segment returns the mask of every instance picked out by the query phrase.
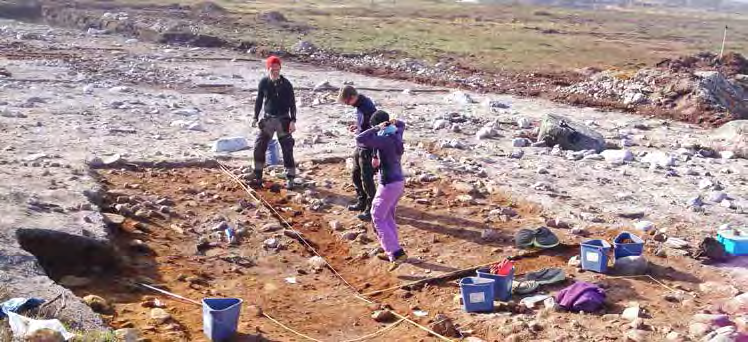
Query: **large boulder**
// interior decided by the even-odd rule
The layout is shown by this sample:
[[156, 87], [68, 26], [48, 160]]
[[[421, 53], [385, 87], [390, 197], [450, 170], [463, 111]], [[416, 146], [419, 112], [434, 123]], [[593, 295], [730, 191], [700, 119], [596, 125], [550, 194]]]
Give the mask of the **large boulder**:
[[562, 116], [553, 114], [547, 114], [542, 120], [538, 137], [538, 142], [543, 141], [549, 146], [560, 145], [563, 149], [568, 150], [580, 151], [585, 150], [595, 150], [598, 154], [605, 149], [605, 139], [601, 134], [582, 124], [571, 120]]
[[735, 120], [725, 124], [709, 133], [708, 141], [704, 144], [716, 150], [723, 151], [733, 151], [737, 157], [748, 158], [748, 120]]
[[694, 73], [699, 79], [695, 92], [698, 99], [704, 102], [718, 107], [730, 113], [734, 119], [748, 119], [748, 104], [745, 100], [748, 96], [741, 86], [734, 84], [726, 79], [724, 75], [716, 71], [700, 71]]

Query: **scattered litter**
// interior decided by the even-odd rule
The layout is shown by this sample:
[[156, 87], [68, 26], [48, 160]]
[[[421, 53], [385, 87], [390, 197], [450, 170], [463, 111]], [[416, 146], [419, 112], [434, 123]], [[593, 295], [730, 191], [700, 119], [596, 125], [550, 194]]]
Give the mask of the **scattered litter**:
[[36, 332], [42, 330], [51, 330], [59, 332], [65, 340], [71, 340], [75, 335], [67, 331], [66, 329], [60, 321], [56, 319], [48, 320], [37, 320], [22, 316], [12, 312], [6, 312], [12, 333], [15, 337], [24, 338], [32, 336]]
[[46, 301], [38, 298], [12, 298], [0, 304], [0, 318], [3, 318], [7, 312], [11, 312], [16, 313], [26, 310], [32, 309], [38, 307]]
[[530, 309], [534, 308], [537, 303], [543, 302], [547, 299], [550, 298], [550, 295], [534, 295], [536, 296], [527, 297], [520, 300], [520, 304], [525, 306]]
[[294, 277], [288, 277], [284, 279], [286, 283], [291, 284], [296, 284], [298, 283], [296, 278]]
[[428, 316], [428, 311], [416, 310], [412, 313], [417, 317], [424, 317]]

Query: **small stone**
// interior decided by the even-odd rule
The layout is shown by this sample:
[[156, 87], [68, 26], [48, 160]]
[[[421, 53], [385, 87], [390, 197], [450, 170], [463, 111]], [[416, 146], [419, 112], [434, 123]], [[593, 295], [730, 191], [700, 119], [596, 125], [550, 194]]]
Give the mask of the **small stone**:
[[547, 174], [549, 173], [548, 169], [547, 169], [543, 167], [539, 167], [536, 171], [536, 173], [541, 174]]
[[546, 226], [550, 227], [551, 228], [565, 229], [569, 229], [570, 227], [571, 226], [567, 223], [557, 218], [555, 219], [550, 219], [546, 220]]
[[343, 240], [353, 241], [354, 240], [359, 236], [360, 232], [356, 231], [350, 231], [345, 233], [341, 236]]
[[497, 230], [490, 228], [486, 229], [484, 229], [481, 234], [481, 239], [484, 241], [488, 242], [492, 242], [499, 241], [501, 238], [501, 234]]
[[698, 184], [699, 189], [703, 190], [706, 189], [711, 188], [715, 185], [714, 184], [710, 179], [703, 178], [705, 179], [700, 180], [700, 181]]
[[694, 338], [698, 339], [703, 337], [705, 336], [712, 330], [710, 325], [702, 323], [691, 323], [689, 326], [689, 335]]
[[515, 159], [521, 159], [524, 155], [524, 151], [520, 150], [515, 150], [511, 152], [509, 157]]
[[701, 196], [696, 196], [688, 199], [686, 203], [689, 207], [697, 208], [703, 206], [704, 204], [701, 198]]
[[649, 337], [649, 333], [648, 331], [633, 329], [635, 330], [629, 330], [625, 335], [624, 341], [642, 342], [646, 342], [650, 340]]
[[720, 154], [721, 158], [724, 159], [731, 159], [735, 158], [735, 152], [731, 151], [721, 151]]
[[325, 268], [326, 264], [325, 260], [322, 257], [318, 256], [314, 256], [310, 258], [307, 261], [309, 265], [313, 270], [319, 270]]
[[632, 321], [631, 322], [629, 325], [631, 328], [632, 329], [639, 330], [643, 330], [646, 326], [643, 319], [641, 318], [637, 318]]
[[708, 199], [709, 202], [715, 203], [719, 203], [726, 199], [727, 195], [723, 192], [716, 191], [710, 193]]
[[629, 321], [633, 321], [638, 318], [639, 318], [640, 312], [640, 308], [638, 307], [630, 307], [625, 309], [621, 315], [621, 317]]
[[377, 310], [371, 316], [376, 322], [383, 323], [389, 322], [395, 319], [395, 317], [393, 313], [388, 310]]
[[257, 305], [249, 305], [246, 310], [246, 314], [250, 317], [256, 318], [263, 317], [263, 311], [261, 307]]
[[156, 323], [157, 324], [163, 324], [170, 320], [171, 319], [171, 315], [165, 310], [161, 308], [155, 308], [150, 311], [150, 319]]
[[512, 146], [515, 147], [525, 147], [529, 146], [531, 142], [528, 139], [524, 138], [516, 138], [512, 140]]
[[683, 340], [682, 336], [678, 333], [673, 331], [669, 333], [665, 336], [666, 341], [679, 342]]
[[94, 312], [101, 313], [107, 313], [111, 311], [111, 307], [107, 301], [100, 296], [92, 295], [88, 295], [83, 298], [84, 303], [86, 303]]
[[110, 213], [102, 213], [102, 215], [104, 223], [116, 225], [121, 225], [125, 222], [126, 218], [124, 216]]
[[615, 260], [614, 266], [617, 273], [624, 275], [640, 275], [646, 273], [649, 267], [648, 261], [642, 256], [627, 256]]
[[124, 329], [119, 329], [114, 331], [114, 334], [118, 341], [125, 342], [136, 342], [140, 339], [140, 335], [137, 329], [131, 328], [126, 328]]
[[70, 288], [80, 287], [84, 287], [90, 284], [93, 281], [89, 278], [80, 277], [69, 275], [62, 277], [58, 283], [59, 285]]
[[279, 246], [279, 242], [278, 239], [274, 238], [268, 238], [270, 239], [266, 239], [263, 243], [263, 246], [268, 249], [274, 249], [278, 247]]
[[587, 233], [583, 227], [575, 227], [571, 229], [571, 233], [574, 235], [581, 236], [586, 236], [587, 234]]
[[342, 224], [338, 221], [330, 221], [329, 224], [332, 230], [337, 231], [342, 231], [345, 229]]
[[56, 330], [51, 329], [47, 328], [41, 328], [25, 335], [23, 341], [44, 342], [65, 342], [66, 340], [62, 333]]
[[647, 232], [651, 230], [655, 227], [654, 223], [649, 221], [639, 221], [635, 223], [634, 222], [634, 227], [638, 230], [642, 231]]
[[268, 223], [270, 224], [265, 224], [261, 229], [262, 232], [275, 232], [280, 230], [284, 228], [279, 224], [275, 223]]
[[459, 337], [460, 335], [459, 331], [456, 328], [450, 318], [442, 314], [438, 314], [434, 319], [434, 323], [429, 326], [433, 331], [443, 336], [448, 337]]
[[571, 267], [580, 267], [581, 265], [581, 261], [579, 260], [579, 256], [574, 256], [570, 258], [567, 264]]

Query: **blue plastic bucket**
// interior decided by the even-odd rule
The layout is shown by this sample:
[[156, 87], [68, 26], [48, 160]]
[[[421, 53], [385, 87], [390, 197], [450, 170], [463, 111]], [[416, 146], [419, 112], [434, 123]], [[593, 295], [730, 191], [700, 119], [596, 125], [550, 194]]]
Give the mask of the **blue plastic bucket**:
[[463, 302], [463, 309], [467, 312], [492, 312], [494, 309], [494, 285], [495, 281], [492, 279], [476, 277], [467, 277], [460, 280], [460, 286]]
[[[614, 258], [617, 259], [624, 257], [631, 256], [640, 256], [643, 251], [644, 241], [638, 236], [628, 232], [623, 232], [615, 238], [613, 243], [614, 249]], [[623, 243], [621, 242], [628, 239], [634, 242], [630, 243]]]
[[489, 268], [481, 268], [477, 270], [477, 274], [479, 278], [485, 278], [494, 280], [494, 299], [497, 300], [506, 302], [511, 298], [513, 278], [514, 278], [514, 267], [508, 275], [504, 276], [493, 274], [491, 274]]
[[206, 298], [202, 300], [203, 308], [203, 329], [206, 336], [212, 341], [224, 341], [229, 340], [235, 336], [237, 330], [241, 306], [243, 300], [236, 298]]
[[266, 165], [277, 165], [281, 164], [279, 146], [280, 145], [276, 139], [271, 139], [268, 144], [268, 148], [266, 154]]
[[583, 270], [588, 270], [600, 273], [607, 273], [608, 256], [608, 252], [612, 246], [607, 241], [596, 239], [586, 241], [581, 244], [581, 262]]

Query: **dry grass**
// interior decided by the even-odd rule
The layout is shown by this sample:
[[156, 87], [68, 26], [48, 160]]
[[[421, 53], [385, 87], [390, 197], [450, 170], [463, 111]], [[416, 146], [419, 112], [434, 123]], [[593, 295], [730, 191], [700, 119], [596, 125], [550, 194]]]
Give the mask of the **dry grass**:
[[[301, 39], [308, 40], [319, 46], [341, 52], [364, 52], [381, 51], [432, 61], [451, 59], [488, 71], [515, 70], [568, 70], [587, 66], [633, 68], [658, 61], [663, 58], [706, 50], [718, 52], [725, 24], [732, 28], [728, 48], [748, 54], [748, 17], [736, 14], [722, 14], [681, 10], [632, 9], [578, 10], [524, 6], [509, 4], [482, 5], [457, 3], [452, 0], [316, 0], [304, 1], [282, 0], [261, 1], [215, 0], [231, 13], [226, 20], [208, 25], [207, 31], [218, 32], [233, 38], [259, 41], [272, 46], [288, 48]], [[296, 26], [286, 27], [266, 23], [257, 18], [258, 13], [278, 10]], [[156, 2], [144, 0], [113, 0], [124, 5], [142, 5]], [[183, 0], [182, 5], [193, 5], [203, 1]]]

